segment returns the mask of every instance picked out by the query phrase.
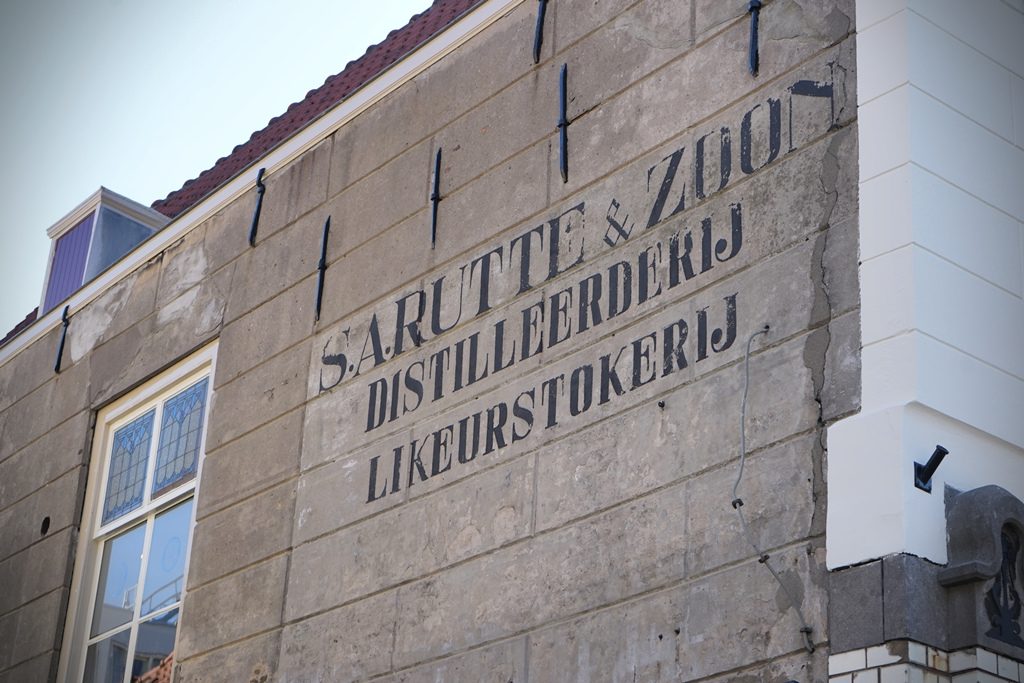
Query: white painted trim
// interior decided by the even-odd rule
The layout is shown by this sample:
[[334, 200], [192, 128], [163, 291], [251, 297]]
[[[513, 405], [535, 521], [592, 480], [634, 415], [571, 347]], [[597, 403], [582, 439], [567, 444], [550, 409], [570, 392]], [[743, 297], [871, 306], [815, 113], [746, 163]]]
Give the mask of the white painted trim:
[[125, 196], [110, 190], [101, 185], [100, 188], [63, 217], [47, 230], [47, 236], [53, 240], [58, 238], [75, 226], [101, 205], [107, 206], [128, 217], [149, 227], [158, 228], [163, 226], [170, 222], [168, 218], [151, 208], [141, 204]]
[[[116, 263], [65, 301], [73, 314], [136, 269], [150, 260], [255, 185], [255, 174], [248, 172], [257, 167], [265, 167], [268, 175], [278, 171], [329, 136], [363, 111], [449, 54], [523, 2], [525, 0], [487, 0], [353, 93], [343, 101], [270, 151]], [[0, 367], [18, 353], [60, 323], [60, 306], [39, 318], [29, 327], [0, 349]]]
[[[198, 502], [195, 496], [205, 461], [205, 442], [213, 396], [218, 343], [213, 341], [181, 362], [99, 411], [94, 431], [87, 485], [73, 574], [59, 663], [57, 680], [70, 682], [81, 680], [89, 635], [102, 555], [99, 551], [102, 541], [116, 530], [130, 526], [156, 512], [168, 509], [191, 496], [193, 500], [189, 539], [185, 557], [186, 574], [183, 585], [180, 607], [184, 605], [190, 556]], [[95, 526], [105, 491], [112, 433], [119, 427], [204, 377], [209, 381], [196, 477], [179, 488], [145, 504], [128, 516], [97, 530]], [[152, 462], [158, 437], [159, 422], [157, 414], [154, 418], [154, 436], [150, 456]], [[152, 463], [147, 464], [147, 477], [151, 477]]]

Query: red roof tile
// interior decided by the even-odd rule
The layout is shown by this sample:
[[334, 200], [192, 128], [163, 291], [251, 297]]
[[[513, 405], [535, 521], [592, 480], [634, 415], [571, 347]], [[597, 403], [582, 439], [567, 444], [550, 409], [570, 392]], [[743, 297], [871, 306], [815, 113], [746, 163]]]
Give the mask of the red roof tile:
[[38, 316], [38, 307], [31, 311], [28, 315], [3, 337], [0, 341], [0, 347], [2, 347], [21, 333], [35, 322]]
[[340, 102], [445, 28], [484, 0], [435, 0], [429, 9], [412, 17], [404, 27], [391, 32], [380, 44], [370, 47], [362, 57], [349, 63], [342, 72], [328, 78], [322, 86], [309, 92], [302, 101], [290, 105], [285, 113], [271, 120], [265, 128], [252, 134], [248, 141], [234, 148], [231, 154], [218, 160], [214, 165], [163, 199], [153, 202], [152, 208], [173, 219], [196, 204], [282, 142]]

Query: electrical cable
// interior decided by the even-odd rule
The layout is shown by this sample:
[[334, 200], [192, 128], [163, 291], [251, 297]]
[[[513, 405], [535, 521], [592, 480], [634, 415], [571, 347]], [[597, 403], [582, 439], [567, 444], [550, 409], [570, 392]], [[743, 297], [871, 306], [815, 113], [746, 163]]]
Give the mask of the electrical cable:
[[741, 406], [740, 425], [740, 442], [739, 465], [737, 477], [732, 490], [732, 507], [736, 510], [744, 537], [759, 559], [758, 561], [766, 567], [783, 590], [789, 602], [799, 618], [801, 625], [800, 631], [804, 639], [805, 647], [809, 653], [813, 653], [815, 649], [811, 636], [812, 630], [808, 624], [797, 602], [789, 589], [769, 561], [769, 555], [763, 552], [756, 543], [750, 531], [742, 509], [744, 503], [737, 493], [743, 477], [747, 450], [745, 431], [747, 402], [749, 386], [749, 370], [750, 350], [752, 342], [758, 335], [767, 334], [770, 327], [766, 324], [763, 328], [753, 333], [747, 340], [744, 362], [744, 382]]

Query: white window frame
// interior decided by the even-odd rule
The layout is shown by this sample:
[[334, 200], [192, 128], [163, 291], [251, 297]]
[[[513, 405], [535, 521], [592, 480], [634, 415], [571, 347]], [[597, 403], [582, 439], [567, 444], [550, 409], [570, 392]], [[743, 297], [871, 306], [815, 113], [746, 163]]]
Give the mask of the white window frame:
[[[212, 342], [173, 367], [98, 411], [93, 436], [89, 472], [62, 646], [60, 656], [57, 681], [79, 683], [83, 679], [96, 595], [101, 567], [103, 543], [141, 523], [148, 523], [144, 548], [148, 547], [154, 524], [144, 520], [191, 498], [193, 502], [185, 558], [185, 570], [179, 608], [175, 648], [182, 620], [196, 511], [195, 496], [202, 473], [205, 456], [205, 444], [212, 401], [217, 342]], [[209, 382], [201, 435], [196, 476], [155, 498], [149, 499], [163, 406], [166, 400], [205, 378]], [[151, 410], [155, 410], [143, 501], [139, 507], [105, 524], [101, 523], [113, 437], [116, 430]], [[144, 621], [140, 616], [129, 621], [132, 626], [129, 648], [134, 647], [137, 636], [137, 623]], [[176, 609], [172, 606], [147, 614], [145, 620]], [[128, 662], [125, 680], [130, 680], [131, 662]]]

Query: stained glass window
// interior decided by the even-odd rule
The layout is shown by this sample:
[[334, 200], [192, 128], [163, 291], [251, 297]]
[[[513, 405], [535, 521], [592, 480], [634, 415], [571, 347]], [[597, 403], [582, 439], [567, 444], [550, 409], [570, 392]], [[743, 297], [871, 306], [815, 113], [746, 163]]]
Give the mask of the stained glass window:
[[207, 392], [208, 379], [204, 379], [169, 399], [164, 405], [152, 492], [153, 498], [171, 487], [194, 477], [197, 469]]
[[144, 484], [155, 411], [151, 410], [118, 430], [114, 434], [111, 458], [103, 507], [102, 522], [104, 524], [140, 506], [143, 502]]

